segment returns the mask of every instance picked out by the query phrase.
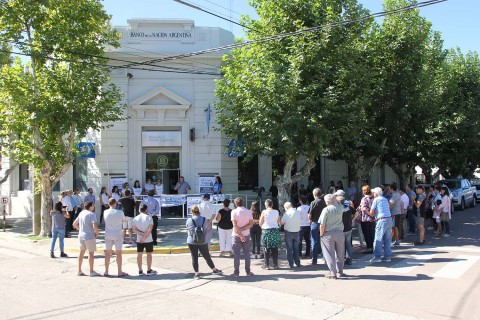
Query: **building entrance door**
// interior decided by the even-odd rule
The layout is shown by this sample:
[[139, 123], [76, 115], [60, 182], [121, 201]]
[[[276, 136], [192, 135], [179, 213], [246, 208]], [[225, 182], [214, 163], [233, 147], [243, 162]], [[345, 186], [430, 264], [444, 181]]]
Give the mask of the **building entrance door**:
[[175, 193], [173, 189], [178, 180], [180, 174], [180, 170], [179, 166], [180, 162], [180, 152], [149, 151], [145, 151], [145, 181], [150, 178], [153, 184], [156, 184], [158, 179], [161, 179], [163, 186], [163, 194], [171, 194]]

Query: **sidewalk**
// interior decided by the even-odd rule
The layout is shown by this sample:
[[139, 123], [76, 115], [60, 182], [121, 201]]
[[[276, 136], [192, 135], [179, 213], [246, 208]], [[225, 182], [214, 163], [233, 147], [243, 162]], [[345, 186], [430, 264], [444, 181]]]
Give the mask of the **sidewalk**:
[[[186, 219], [180, 218], [167, 218], [159, 220], [158, 233], [158, 240], [159, 246], [154, 246], [154, 253], [163, 254], [167, 254], [186, 253], [190, 252], [186, 243], [187, 235], [187, 230], [185, 226]], [[0, 239], [19, 241], [28, 241], [48, 245], [52, 239], [32, 240], [27, 237], [32, 234], [33, 230], [31, 218], [7, 218], [7, 224], [12, 225], [12, 228], [6, 229], [5, 234], [1, 228], [0, 233]], [[70, 238], [65, 238], [65, 252], [79, 252], [78, 239], [77, 241], [78, 231], [73, 231]], [[97, 252], [103, 253], [105, 249], [104, 236], [104, 229], [100, 226], [100, 234], [97, 240]], [[125, 254], [136, 254], [136, 245], [124, 244], [122, 252]], [[215, 251], [219, 250], [218, 241], [218, 236], [214, 236], [211, 242], [210, 250]], [[128, 241], [129, 237], [127, 232], [126, 240]]]

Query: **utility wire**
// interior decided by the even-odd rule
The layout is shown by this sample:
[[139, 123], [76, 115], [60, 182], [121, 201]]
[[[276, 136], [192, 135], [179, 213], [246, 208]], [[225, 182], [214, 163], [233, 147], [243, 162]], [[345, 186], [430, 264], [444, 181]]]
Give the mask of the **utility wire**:
[[232, 8], [228, 8], [218, 4], [212, 1], [206, 0], [204, 0], [204, 1], [212, 4], [219, 7], [227, 10], [236, 14], [240, 16], [244, 15], [233, 10], [230, 9]]
[[[130, 67], [115, 65], [104, 64], [81, 60], [72, 60], [61, 58], [56, 58], [48, 56], [41, 56], [48, 60], [62, 62], [75, 63], [91, 65], [95, 66], [106, 67], [112, 69], [125, 69], [140, 70], [154, 72], [180, 73], [189, 74], [208, 75], [217, 76], [221, 76], [221, 73], [202, 72], [198, 71], [180, 70], [175, 70], [153, 69], [156, 68], [165, 68], [165, 66], [155, 66], [151, 68], [141, 67]], [[0, 52], [17, 55], [31, 57], [32, 54], [17, 52], [6, 50], [1, 50], [0, 48]]]
[[[86, 57], [90, 58], [101, 59], [126, 63], [133, 63], [134, 65], [138, 65], [151, 66], [157, 68], [162, 68], [168, 70], [177, 70], [181, 73], [190, 73], [190, 71], [200, 74], [209, 74], [214, 71], [218, 71], [218, 73], [212, 73], [212, 75], [219, 75], [219, 68], [215, 69], [217, 70], [207, 69], [198, 71], [195, 67], [187, 69], [169, 66], [159, 66], [155, 64], [145, 64], [137, 62], [134, 62], [130, 60], [126, 60], [90, 54], [68, 50], [63, 50], [55, 49], [51, 52], [56, 51]], [[6, 40], [9, 43], [27, 47], [35, 47], [43, 49], [53, 49], [35, 45], [20, 41]], [[58, 61], [75, 62], [74, 60], [68, 60], [60, 58], [53, 58]], [[22, 53], [12, 52], [13, 54], [31, 56], [31, 55]], [[123, 66], [114, 65], [110, 67], [123, 68]], [[49, 58], [48, 56], [44, 56], [45, 58]], [[79, 61], [84, 63], [87, 61]], [[97, 63], [96, 65], [102, 65]], [[148, 68], [144, 70], [149, 70]]]
[[242, 27], [251, 31], [255, 31], [254, 29], [238, 22], [234, 21], [230, 19], [214, 13], [205, 9], [204, 9], [199, 6], [192, 3], [189, 3], [182, 0], [172, 0], [174, 1], [187, 6], [206, 13], [214, 16], [224, 20]]

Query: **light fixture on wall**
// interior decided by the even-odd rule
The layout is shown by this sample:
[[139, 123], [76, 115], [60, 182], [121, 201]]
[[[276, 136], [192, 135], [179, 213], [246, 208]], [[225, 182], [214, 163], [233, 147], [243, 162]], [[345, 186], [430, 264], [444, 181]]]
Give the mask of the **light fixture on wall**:
[[191, 142], [194, 142], [195, 140], [195, 128], [191, 128], [190, 131], [189, 137]]
[[129, 80], [133, 78], [133, 75], [131, 73], [127, 73], [127, 77]]

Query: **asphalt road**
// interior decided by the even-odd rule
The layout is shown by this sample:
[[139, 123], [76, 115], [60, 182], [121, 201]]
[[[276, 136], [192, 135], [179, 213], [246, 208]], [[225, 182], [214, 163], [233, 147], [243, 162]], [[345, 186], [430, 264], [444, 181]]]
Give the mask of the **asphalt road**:
[[[83, 319], [125, 319], [129, 318], [150, 319], [393, 319], [479, 319], [480, 275], [480, 207], [455, 213], [452, 225], [452, 237], [435, 240], [428, 231], [427, 246], [415, 247], [408, 242], [395, 249], [391, 263], [372, 264], [367, 261], [372, 257], [356, 253], [353, 265], [345, 270], [347, 278], [332, 280], [324, 278], [326, 265], [306, 266], [291, 271], [283, 258], [280, 270], [262, 270], [260, 260], [252, 260], [252, 270], [256, 276], [233, 278], [228, 276], [233, 270], [232, 258], [219, 258], [217, 253], [213, 253], [215, 264], [225, 272], [224, 276], [209, 275], [205, 261], [200, 260], [200, 268], [204, 273], [202, 279], [193, 281], [190, 254], [155, 255], [153, 264], [159, 275], [147, 277], [132, 276], [124, 278], [108, 277], [77, 277], [76, 272], [76, 253], [65, 259], [51, 259], [48, 255], [48, 241], [36, 243], [19, 239], [0, 237], [0, 319]], [[124, 255], [124, 270], [133, 276], [138, 272], [134, 255]], [[95, 270], [103, 274], [104, 266], [103, 255], [98, 255], [95, 262]], [[114, 258], [110, 271], [116, 271]], [[406, 238], [413, 243], [415, 237]], [[87, 260], [83, 265], [86, 272]]]

